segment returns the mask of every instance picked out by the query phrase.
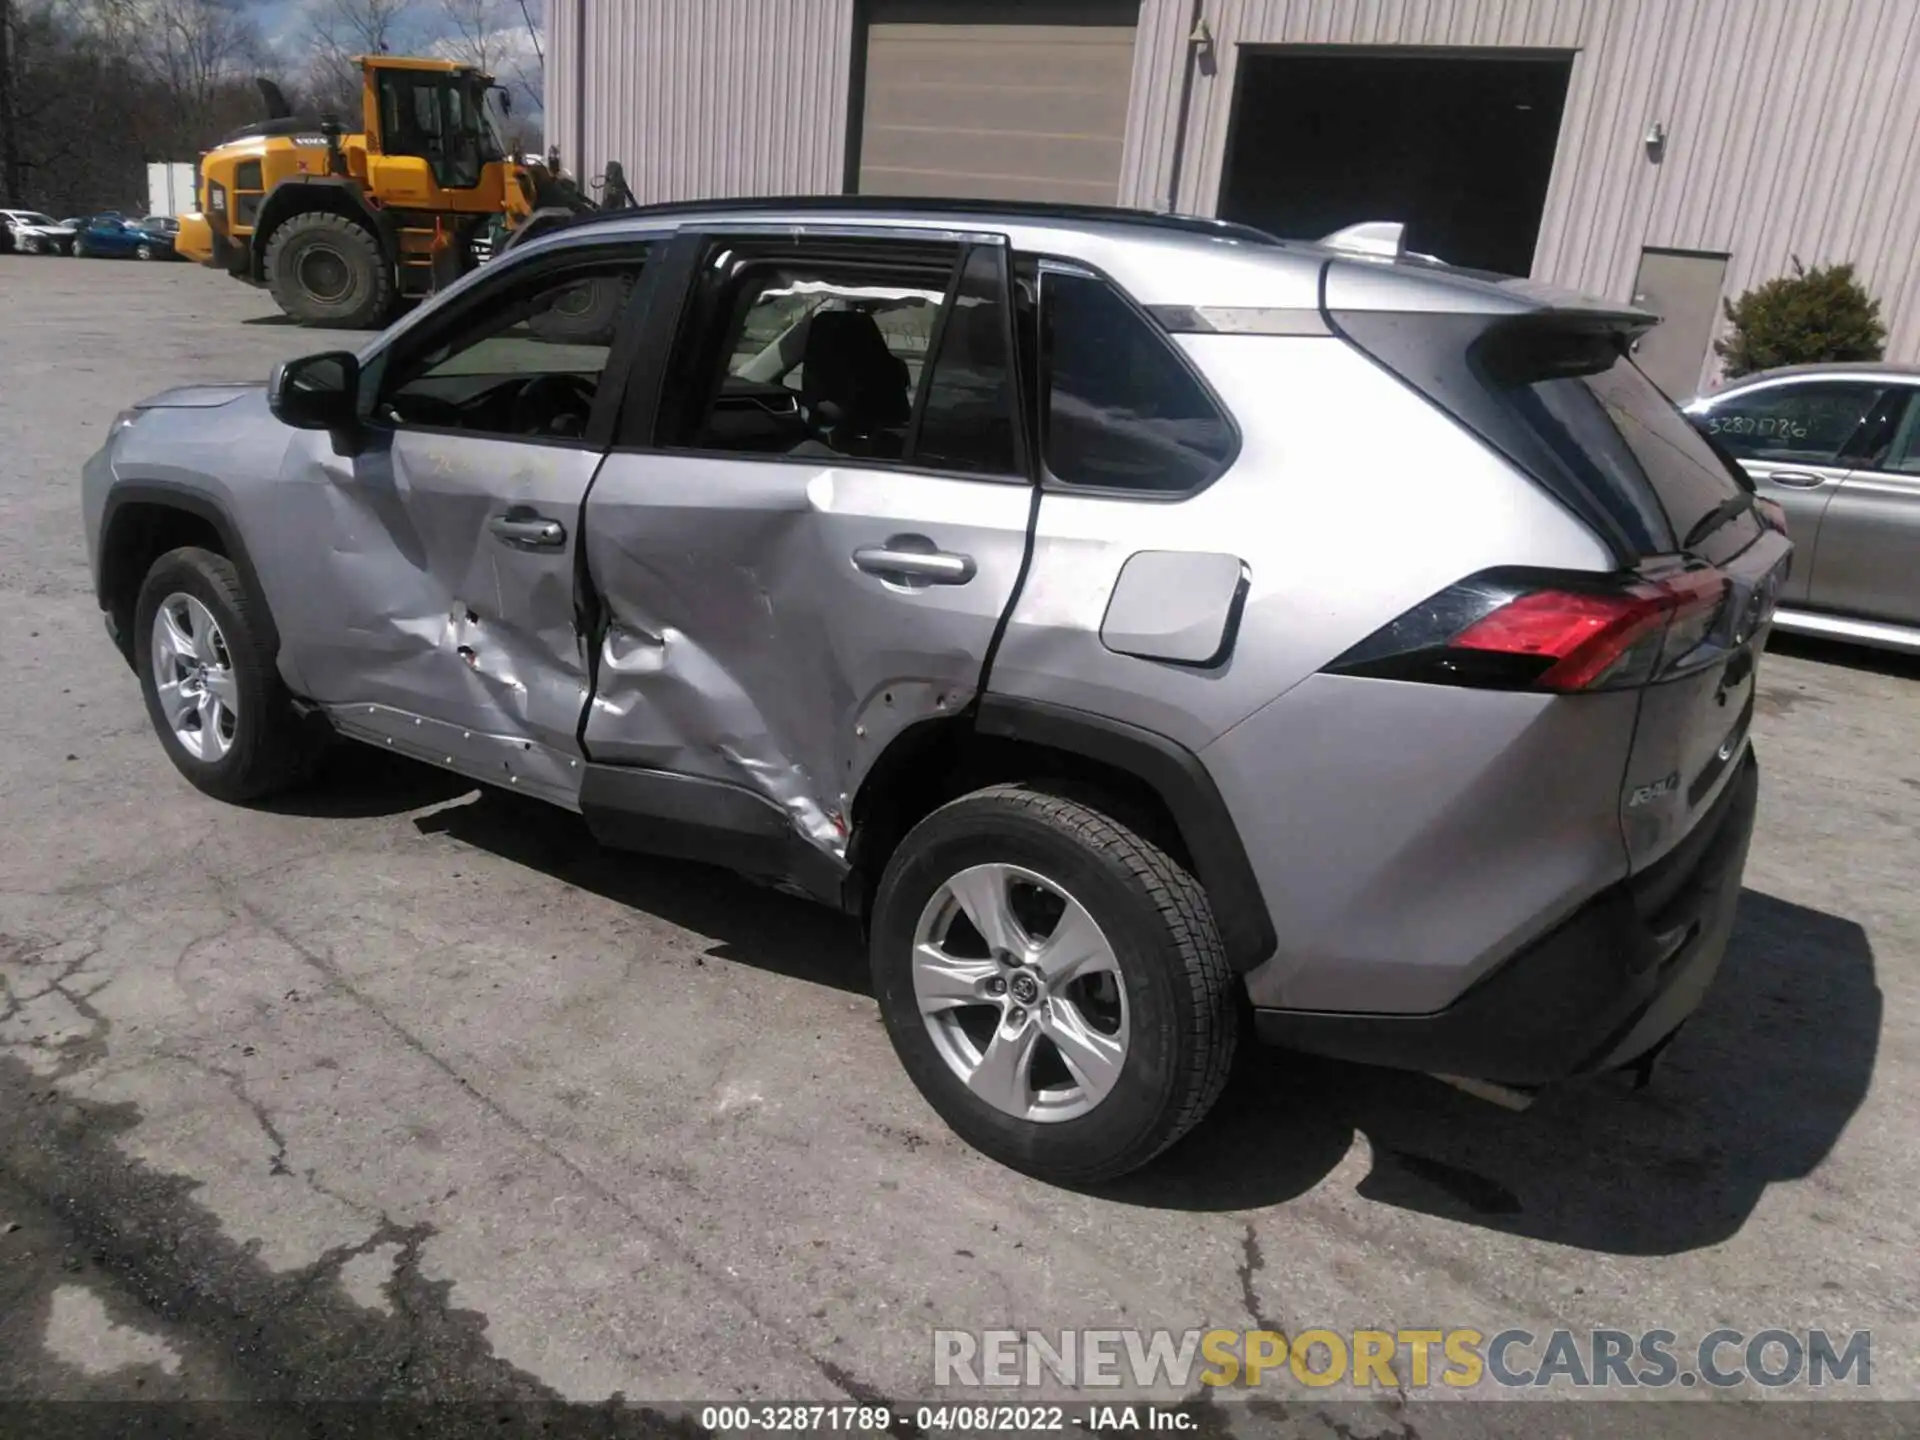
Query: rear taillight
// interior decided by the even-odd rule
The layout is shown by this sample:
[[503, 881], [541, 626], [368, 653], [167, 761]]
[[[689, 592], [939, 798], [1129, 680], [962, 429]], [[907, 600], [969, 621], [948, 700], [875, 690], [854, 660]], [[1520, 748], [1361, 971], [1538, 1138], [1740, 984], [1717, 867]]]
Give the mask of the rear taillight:
[[1484, 688], [1573, 692], [1637, 686], [1709, 663], [1723, 652], [1713, 643], [1730, 585], [1724, 573], [1708, 567], [1660, 578], [1602, 577], [1513, 570], [1487, 572], [1448, 588], [1390, 623], [1326, 667], [1333, 673]]

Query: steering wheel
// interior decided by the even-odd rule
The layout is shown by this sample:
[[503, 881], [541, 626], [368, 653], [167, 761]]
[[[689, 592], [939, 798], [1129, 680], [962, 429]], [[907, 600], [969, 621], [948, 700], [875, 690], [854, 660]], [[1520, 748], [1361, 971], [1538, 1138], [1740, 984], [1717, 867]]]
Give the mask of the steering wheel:
[[518, 388], [510, 403], [509, 420], [511, 432], [522, 435], [577, 436], [583, 434], [590, 414], [595, 388], [593, 383], [575, 374], [560, 372], [531, 377]]

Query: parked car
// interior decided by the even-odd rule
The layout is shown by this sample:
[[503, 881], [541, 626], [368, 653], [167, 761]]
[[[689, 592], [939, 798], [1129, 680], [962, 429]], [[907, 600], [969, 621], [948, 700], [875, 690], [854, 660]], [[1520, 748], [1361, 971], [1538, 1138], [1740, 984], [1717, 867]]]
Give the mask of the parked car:
[[54, 221], [43, 215], [38, 215], [38, 223], [16, 226], [15, 231], [21, 250], [25, 253], [67, 255], [72, 253], [76, 234], [83, 220], [79, 218]]
[[41, 231], [54, 227], [55, 223], [51, 218], [39, 212], [15, 209], [0, 209], [0, 249], [32, 253], [36, 238]]
[[166, 258], [174, 258], [173, 245], [180, 228], [179, 221], [173, 217], [154, 215], [149, 215], [134, 222], [136, 227], [158, 237], [162, 237], [167, 241], [168, 251]]
[[132, 257], [148, 261], [173, 258], [173, 241], [170, 235], [115, 216], [100, 215], [86, 219], [76, 231], [72, 254], [84, 257]]
[[[1007, 1164], [1064, 1181], [1109, 1178], [1147, 1162], [1202, 1117], [1223, 1086], [1246, 1004], [1267, 1041], [1510, 1088], [1650, 1061], [1707, 990], [1727, 942], [1754, 814], [1754, 672], [1791, 546], [1745, 486], [1625, 355], [1646, 314], [1379, 253], [1281, 242], [1241, 226], [1098, 208], [838, 198], [673, 205], [586, 220], [509, 251], [366, 346], [284, 363], [268, 385], [187, 386], [143, 401], [85, 466], [82, 508], [98, 598], [171, 763], [209, 796], [252, 801], [300, 782], [327, 730], [578, 811], [603, 842], [727, 864], [850, 911], [863, 923], [878, 1006], [907, 1074], [958, 1133]], [[616, 336], [546, 344], [538, 321], [620, 295]]]
[[1757, 490], [1783, 508], [1798, 554], [1775, 620], [1781, 630], [1920, 654], [1920, 442], [1920, 368], [1870, 362], [1793, 366], [1749, 376], [1685, 406], [1688, 416], [1750, 475]]

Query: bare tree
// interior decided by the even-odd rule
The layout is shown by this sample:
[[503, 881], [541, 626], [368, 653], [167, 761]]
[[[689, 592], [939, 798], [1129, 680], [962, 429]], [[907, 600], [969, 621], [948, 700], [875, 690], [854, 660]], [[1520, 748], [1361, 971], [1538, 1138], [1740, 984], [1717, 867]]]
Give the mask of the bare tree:
[[15, 68], [14, 12], [12, 0], [0, 0], [0, 199], [9, 206], [20, 205], [25, 183], [24, 166], [19, 129], [19, 110], [14, 72]]
[[436, 48], [442, 53], [502, 80], [511, 88], [522, 93], [536, 111], [543, 107], [541, 54], [536, 17], [545, 7], [529, 0], [439, 0], [449, 31]]
[[306, 33], [313, 52], [305, 80], [315, 110], [345, 115], [357, 114], [360, 104], [360, 79], [355, 60], [360, 55], [385, 53], [404, 43], [402, 26], [409, 9], [408, 0], [317, 0], [309, 6]]

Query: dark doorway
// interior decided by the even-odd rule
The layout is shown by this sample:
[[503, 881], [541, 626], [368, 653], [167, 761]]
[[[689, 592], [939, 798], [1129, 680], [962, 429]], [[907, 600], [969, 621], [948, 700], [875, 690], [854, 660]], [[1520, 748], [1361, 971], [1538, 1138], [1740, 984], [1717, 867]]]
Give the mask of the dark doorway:
[[1404, 221], [1407, 248], [1464, 266], [1523, 276], [1530, 271], [1566, 95], [1572, 57], [1384, 51], [1289, 51], [1247, 52], [1241, 59], [1220, 215], [1289, 237], [1314, 238], [1363, 220]]

